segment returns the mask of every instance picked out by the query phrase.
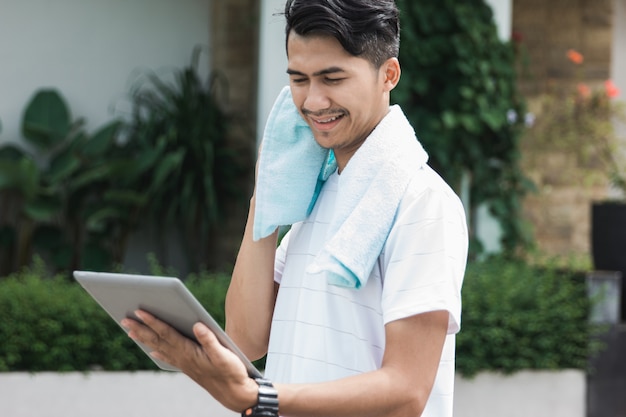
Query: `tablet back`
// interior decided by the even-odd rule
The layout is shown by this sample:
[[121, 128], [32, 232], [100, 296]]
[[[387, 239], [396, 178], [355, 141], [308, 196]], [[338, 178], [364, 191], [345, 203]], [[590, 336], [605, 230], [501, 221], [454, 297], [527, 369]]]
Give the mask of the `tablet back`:
[[[251, 377], [260, 377], [261, 374], [232, 341], [217, 323], [178, 278], [98, 272], [74, 271], [74, 277], [83, 287], [114, 320], [121, 326], [120, 321], [127, 317], [140, 321], [133, 312], [139, 309], [145, 310], [173, 327], [183, 335], [195, 341], [195, 337], [192, 329], [195, 322], [202, 322], [212, 330], [223, 345], [235, 353], [243, 361]], [[179, 371], [176, 367], [155, 359], [149, 356], [162, 370]], [[149, 355], [151, 349], [141, 343], [136, 344]]]

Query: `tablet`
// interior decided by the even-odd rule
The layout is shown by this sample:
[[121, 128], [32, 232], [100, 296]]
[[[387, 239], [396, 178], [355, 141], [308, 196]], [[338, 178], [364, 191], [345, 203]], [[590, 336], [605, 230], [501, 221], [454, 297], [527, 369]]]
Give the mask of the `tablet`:
[[[73, 276], [82, 286], [113, 319], [127, 332], [120, 324], [123, 319], [128, 317], [140, 321], [133, 312], [139, 309], [145, 310], [174, 328], [183, 335], [197, 342], [192, 329], [193, 325], [198, 322], [202, 322], [212, 330], [222, 344], [236, 354], [245, 365], [249, 375], [254, 378], [263, 376], [261, 374], [179, 279], [174, 277], [167, 277], [99, 272], [75, 271]], [[181, 371], [178, 368], [150, 356], [151, 349], [143, 344], [136, 342], [139, 347], [162, 369], [170, 371]]]

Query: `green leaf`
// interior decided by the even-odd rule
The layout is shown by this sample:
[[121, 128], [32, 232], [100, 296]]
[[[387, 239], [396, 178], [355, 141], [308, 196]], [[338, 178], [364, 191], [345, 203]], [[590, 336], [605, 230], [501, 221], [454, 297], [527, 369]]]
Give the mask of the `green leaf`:
[[53, 219], [60, 211], [62, 209], [62, 205], [58, 199], [46, 198], [40, 198], [35, 201], [25, 204], [24, 211], [31, 219], [38, 221], [49, 221]]
[[166, 147], [165, 141], [159, 141], [156, 146], [142, 150], [140, 157], [132, 153], [130, 149], [127, 151], [123, 148], [121, 149], [129, 155], [110, 160], [108, 164], [110, 169], [110, 176], [112, 180], [118, 181], [122, 184], [129, 187], [136, 186], [142, 175], [152, 170], [162, 157]]
[[137, 192], [133, 190], [110, 190], [105, 192], [103, 196], [105, 201], [111, 202], [113, 203], [134, 206], [143, 206], [147, 203], [148, 199], [147, 195], [143, 193]]
[[198, 204], [197, 197], [198, 195], [197, 190], [194, 190], [194, 176], [190, 174], [185, 177], [184, 184], [181, 190], [180, 196], [181, 198], [181, 211], [186, 215], [189, 222], [194, 222], [195, 210], [193, 209], [197, 209]]
[[4, 161], [0, 160], [0, 191], [4, 189], [12, 189], [17, 187], [19, 183], [16, 177], [17, 170], [18, 170], [19, 164], [13, 161]]
[[186, 149], [181, 149], [173, 153], [167, 155], [161, 160], [156, 168], [153, 180], [151, 185], [151, 189], [156, 191], [161, 187], [169, 175], [177, 170], [181, 168], [181, 164], [186, 152]]
[[471, 87], [467, 86], [462, 86], [459, 90], [460, 95], [464, 98], [470, 100], [474, 98], [475, 94], [474, 90]]
[[39, 170], [34, 161], [29, 158], [25, 157], [17, 161], [4, 161], [0, 160], [0, 190], [5, 189], [10, 189], [15, 191], [22, 195], [27, 200], [33, 199], [38, 190], [40, 175]]
[[103, 155], [109, 148], [113, 144], [115, 136], [119, 130], [122, 122], [114, 121], [102, 127], [87, 140], [82, 149], [83, 154], [91, 157]]
[[485, 112], [480, 115], [482, 119], [492, 130], [496, 131], [500, 129], [504, 123], [504, 118], [499, 113], [495, 111]]
[[449, 111], [446, 111], [442, 113], [441, 118], [443, 123], [446, 128], [451, 129], [455, 127], [457, 123], [456, 117], [453, 113]]
[[34, 198], [38, 191], [40, 184], [40, 179], [41, 173], [35, 162], [29, 158], [23, 158], [19, 163], [18, 170], [20, 189], [24, 196], [28, 200]]
[[70, 115], [69, 110], [64, 100], [56, 90], [48, 89], [38, 91], [28, 104], [23, 118], [22, 131], [25, 137], [32, 145], [45, 150], [52, 148], [65, 138], [69, 133], [71, 128]]
[[68, 148], [51, 160], [49, 169], [46, 178], [52, 185], [62, 181], [73, 174], [80, 167], [81, 163], [80, 159]]
[[5, 160], [12, 161], [16, 161], [28, 156], [27, 155], [26, 152], [19, 147], [13, 144], [8, 144], [0, 147], [0, 161]]
[[75, 191], [81, 188], [104, 180], [108, 178], [110, 171], [110, 167], [107, 165], [101, 165], [92, 168], [76, 177], [72, 182], [69, 187], [71, 191]]
[[86, 224], [87, 230], [97, 232], [101, 232], [105, 230], [107, 220], [120, 218], [124, 219], [128, 217], [128, 212], [124, 212], [117, 208], [113, 207], [105, 207], [96, 211], [88, 216], [86, 220]]

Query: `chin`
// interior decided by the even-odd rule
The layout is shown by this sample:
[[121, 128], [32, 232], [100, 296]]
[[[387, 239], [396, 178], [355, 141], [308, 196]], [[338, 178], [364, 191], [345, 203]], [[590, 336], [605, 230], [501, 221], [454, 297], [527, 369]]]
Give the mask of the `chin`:
[[317, 143], [323, 148], [328, 149], [332, 149], [334, 144], [333, 140], [326, 135], [320, 134], [314, 134], [314, 138]]

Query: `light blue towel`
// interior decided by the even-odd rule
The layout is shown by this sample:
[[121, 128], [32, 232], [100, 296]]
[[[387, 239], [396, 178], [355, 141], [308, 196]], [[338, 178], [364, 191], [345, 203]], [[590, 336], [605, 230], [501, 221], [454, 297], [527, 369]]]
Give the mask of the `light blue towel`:
[[303, 220], [310, 214], [321, 185], [336, 168], [333, 153], [317, 144], [309, 127], [299, 113], [293, 102], [289, 87], [284, 87], [277, 98], [271, 111], [265, 128], [260, 156], [255, 199], [256, 206], [253, 228], [253, 239], [257, 240], [271, 234], [280, 226], [289, 225]]
[[[415, 171], [426, 165], [428, 156], [416, 138], [413, 129], [399, 106], [392, 106], [389, 112], [352, 157], [339, 177], [339, 190], [335, 214], [329, 228], [328, 241], [306, 271], [315, 274], [323, 274], [330, 284], [354, 288], [359, 288], [365, 285], [390, 232], [399, 203]], [[256, 210], [254, 229], [256, 233], [257, 227], [266, 234], [257, 233], [255, 239], [268, 235], [274, 231], [277, 225], [291, 224], [305, 219], [317, 196], [317, 187], [334, 169], [331, 154], [316, 143], [310, 130], [295, 108], [288, 91], [282, 90], [270, 115], [265, 132], [257, 182]], [[273, 223], [267, 223], [268, 211], [276, 218]], [[295, 204], [290, 210], [285, 204]]]

